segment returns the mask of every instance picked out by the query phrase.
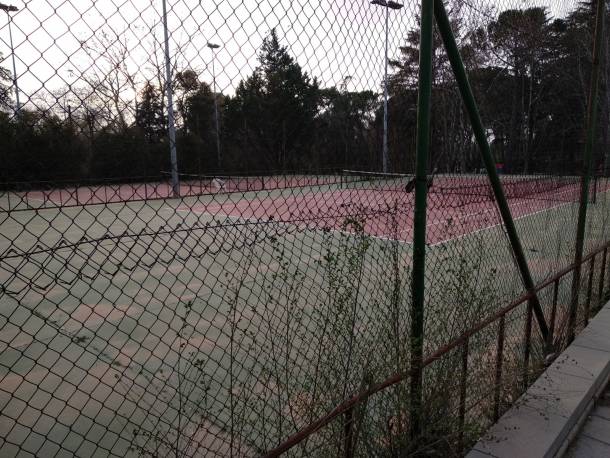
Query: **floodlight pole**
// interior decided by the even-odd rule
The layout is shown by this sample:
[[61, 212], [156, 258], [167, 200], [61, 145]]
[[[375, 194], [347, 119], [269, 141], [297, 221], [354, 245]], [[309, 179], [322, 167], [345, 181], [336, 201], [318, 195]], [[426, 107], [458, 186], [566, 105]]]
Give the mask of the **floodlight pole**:
[[389, 172], [388, 136], [388, 53], [389, 29], [389, 10], [392, 9], [396, 10], [401, 9], [403, 5], [394, 1], [378, 0], [372, 0], [371, 4], [381, 6], [385, 8], [385, 42], [384, 65], [384, 107], [383, 130], [382, 161], [382, 168], [384, 173]]
[[167, 11], [166, 0], [162, 0], [163, 25], [164, 35], [165, 56], [166, 76], [166, 82], [165, 87], [167, 100], [168, 128], [170, 147], [171, 175], [171, 182], [174, 197], [179, 197], [180, 193], [178, 177], [178, 171], [176, 145], [175, 119], [174, 115], [173, 106], [172, 76], [171, 69], [169, 45], [169, 38], [167, 20]]
[[12, 25], [12, 20], [10, 12], [18, 11], [18, 8], [12, 5], [7, 5], [0, 2], [0, 9], [6, 12], [8, 20], [8, 24], [10, 45], [12, 61], [13, 71], [13, 82], [15, 93], [15, 116], [17, 116], [20, 112], [21, 107], [19, 97], [19, 90], [17, 76], [14, 47], [13, 43], [12, 30], [11, 23]]
[[218, 168], [220, 172], [222, 165], [222, 158], [220, 144], [219, 121], [218, 103], [216, 89], [215, 63], [216, 55], [215, 49], [218, 49], [220, 46], [216, 44], [208, 42], [207, 45], [212, 51], [213, 56], [212, 61], [213, 90], [214, 94], [215, 121], [216, 132], [217, 154]]

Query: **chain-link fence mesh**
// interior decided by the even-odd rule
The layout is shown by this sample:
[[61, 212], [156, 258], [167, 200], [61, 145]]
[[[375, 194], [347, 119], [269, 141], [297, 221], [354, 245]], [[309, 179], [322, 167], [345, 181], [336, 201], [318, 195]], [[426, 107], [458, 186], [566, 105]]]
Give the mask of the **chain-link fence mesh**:
[[[553, 339], [543, 340], [526, 293], [440, 37], [435, 32], [427, 220], [422, 428], [414, 436], [409, 392], [415, 148], [420, 3], [275, 1], [16, 1], [0, 8], [0, 456], [252, 456], [287, 452], [296, 456], [356, 456], [459, 455], [509, 407], [566, 342], [592, 57], [593, 4], [568, 1], [448, 1], [447, 10], [482, 116], [488, 139]], [[576, 326], [583, 327], [608, 293], [609, 192], [607, 67], [603, 65], [597, 129]]]

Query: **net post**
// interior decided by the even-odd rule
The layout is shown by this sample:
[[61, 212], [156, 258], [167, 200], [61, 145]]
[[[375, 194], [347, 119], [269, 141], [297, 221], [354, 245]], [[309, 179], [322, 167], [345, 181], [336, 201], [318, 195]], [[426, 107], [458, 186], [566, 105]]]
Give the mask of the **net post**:
[[430, 112], [432, 77], [434, 0], [422, 0], [421, 7], [420, 53], [419, 62], [416, 155], [415, 196], [413, 250], [412, 293], [410, 349], [411, 353], [410, 398], [410, 412], [411, 438], [420, 436], [422, 423], [421, 419], [423, 356], [424, 324], [426, 233], [427, 182], [427, 168], [430, 132]]
[[598, 92], [599, 88], [600, 64], [604, 24], [604, 0], [597, 0], [595, 7], [595, 27], [592, 57], [592, 68], [590, 84], [587, 116], [586, 135], [581, 185], [575, 248], [574, 269], [572, 280], [567, 339], [568, 343], [572, 342], [574, 338], [580, 285], [586, 221], [589, 193], [589, 188], [592, 160], [592, 152], [597, 124]]
[[513, 252], [516, 263], [521, 275], [524, 286], [531, 296], [532, 305], [542, 337], [546, 341], [548, 334], [548, 328], [529, 268], [504, 191], [498, 175], [487, 138], [478, 109], [451, 26], [444, 4], [442, 0], [434, 0], [434, 12], [439, 31], [466, 109], [473, 129], [474, 135], [480, 150], [489, 179]]

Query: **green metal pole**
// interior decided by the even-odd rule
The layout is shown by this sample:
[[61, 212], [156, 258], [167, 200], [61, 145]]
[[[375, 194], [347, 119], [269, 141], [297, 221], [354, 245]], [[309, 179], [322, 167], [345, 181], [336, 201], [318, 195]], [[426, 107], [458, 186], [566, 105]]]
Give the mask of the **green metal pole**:
[[535, 287], [515, 225], [500, 180], [496, 171], [491, 151], [474, 97], [451, 27], [444, 5], [442, 0], [434, 0], [434, 12], [439, 30], [463, 100], [470, 119], [475, 137], [481, 151], [482, 156], [507, 234], [512, 247], [515, 259], [521, 274], [523, 283], [528, 292], [532, 294], [532, 304], [542, 336], [546, 340], [548, 336], [548, 329], [541, 306], [536, 293]]
[[434, 0], [422, 0], [421, 9], [421, 17], [417, 122], [416, 157], [415, 192], [412, 287], [411, 326], [410, 343], [411, 355], [410, 400], [411, 432], [413, 438], [421, 433], [422, 371], [424, 332], [425, 269], [426, 233], [427, 179], [427, 168], [430, 133], [430, 107], [432, 80], [433, 22], [434, 10]]
[[597, 123], [598, 99], [601, 54], [604, 25], [604, 6], [605, 0], [597, 0], [596, 13], [596, 22], [594, 36], [592, 66], [589, 94], [587, 120], [587, 126], [583, 165], [583, 172], [581, 183], [574, 264], [575, 268], [572, 281], [570, 311], [568, 326], [568, 342], [571, 342], [574, 338], [581, 274], [581, 267], [583, 252], [586, 221], [593, 148]]

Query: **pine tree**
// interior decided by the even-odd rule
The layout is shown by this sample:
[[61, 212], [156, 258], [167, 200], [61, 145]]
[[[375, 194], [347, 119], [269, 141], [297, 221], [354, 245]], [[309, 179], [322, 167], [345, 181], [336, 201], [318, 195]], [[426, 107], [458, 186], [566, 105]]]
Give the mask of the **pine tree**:
[[163, 112], [163, 107], [159, 90], [148, 81], [140, 94], [140, 100], [137, 106], [136, 115], [136, 125], [143, 130], [148, 141], [151, 142], [158, 140], [165, 135], [166, 127], [166, 121]]
[[259, 57], [260, 65], [251, 76], [239, 84], [229, 110], [230, 124], [238, 130], [239, 141], [249, 154], [254, 167], [280, 170], [309, 166], [312, 149], [312, 137], [314, 133], [314, 122], [318, 107], [319, 91], [317, 80], [312, 80], [289, 53], [286, 47], [280, 45], [276, 31], [272, 30], [268, 37], [264, 40]]
[[[11, 89], [10, 85], [11, 75], [10, 71], [4, 68], [0, 67], [0, 110], [8, 109], [11, 104]], [[0, 53], [0, 63], [3, 59], [2, 53]]]

